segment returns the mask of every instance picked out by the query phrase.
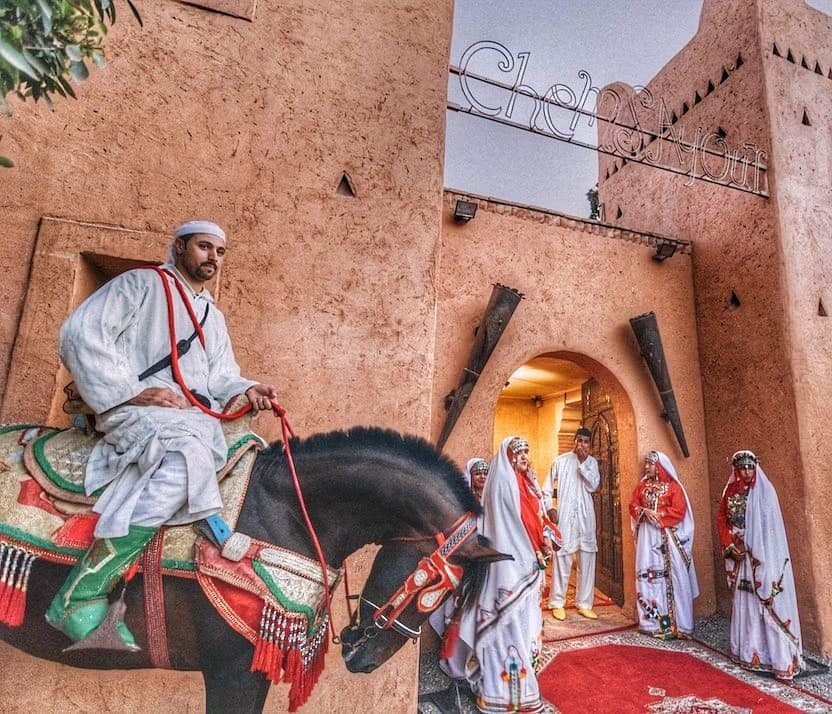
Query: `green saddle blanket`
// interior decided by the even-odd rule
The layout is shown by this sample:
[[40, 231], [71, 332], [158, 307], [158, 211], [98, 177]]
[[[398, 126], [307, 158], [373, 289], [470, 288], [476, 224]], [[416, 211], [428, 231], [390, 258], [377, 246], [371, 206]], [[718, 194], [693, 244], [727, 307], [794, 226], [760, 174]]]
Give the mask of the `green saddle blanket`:
[[[85, 496], [83, 484], [85, 463], [99, 436], [76, 429], [62, 430], [26, 425], [0, 426], [0, 546], [18, 547], [52, 562], [73, 564], [93, 542], [93, 532], [98, 516], [90, 511], [96, 496]], [[250, 472], [263, 441], [257, 434], [238, 428], [226, 431], [230, 460], [218, 475], [223, 504], [222, 516], [232, 528], [236, 522], [245, 492]], [[194, 571], [194, 546], [197, 534], [190, 525], [164, 528], [161, 568], [170, 575]]]

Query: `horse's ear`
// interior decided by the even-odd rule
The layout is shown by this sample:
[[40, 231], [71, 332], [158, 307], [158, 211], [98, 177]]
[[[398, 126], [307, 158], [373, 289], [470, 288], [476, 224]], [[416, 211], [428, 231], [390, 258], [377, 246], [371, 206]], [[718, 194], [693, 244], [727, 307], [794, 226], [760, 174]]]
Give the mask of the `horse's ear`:
[[478, 533], [475, 538], [470, 538], [451, 556], [450, 560], [454, 562], [458, 560], [463, 561], [476, 561], [489, 563], [504, 560], [513, 560], [513, 555], [502, 553], [492, 548], [488, 539]]

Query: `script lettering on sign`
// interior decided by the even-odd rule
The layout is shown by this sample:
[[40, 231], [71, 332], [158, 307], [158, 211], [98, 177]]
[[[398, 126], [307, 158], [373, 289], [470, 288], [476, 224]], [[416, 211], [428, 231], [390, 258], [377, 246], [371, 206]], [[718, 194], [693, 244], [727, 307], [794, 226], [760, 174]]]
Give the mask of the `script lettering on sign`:
[[[458, 77], [460, 90], [468, 106], [448, 100], [448, 109], [468, 114], [613, 156], [686, 176], [688, 185], [700, 180], [767, 197], [766, 151], [751, 142], [730, 146], [721, 128], [679, 127], [677, 115], [669, 109], [663, 97], [657, 100], [647, 88], [615, 84], [600, 88], [594, 85], [590, 73], [584, 70], [577, 71], [578, 81], [571, 85], [560, 82], [552, 83], [542, 92], [525, 82], [532, 53], [525, 51], [513, 53], [497, 41], [483, 40], [470, 45], [462, 54], [459, 66], [450, 66], [450, 73]], [[596, 142], [580, 139], [581, 120], [585, 121], [584, 134], [598, 122]], [[495, 70], [504, 80], [473, 72], [473, 65]], [[726, 72], [736, 69], [733, 65]]]

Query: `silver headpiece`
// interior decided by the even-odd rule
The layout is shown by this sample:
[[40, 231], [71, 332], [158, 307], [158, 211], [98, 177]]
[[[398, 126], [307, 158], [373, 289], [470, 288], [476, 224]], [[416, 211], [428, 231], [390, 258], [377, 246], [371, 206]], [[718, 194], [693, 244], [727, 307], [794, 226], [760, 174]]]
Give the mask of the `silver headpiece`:
[[737, 467], [745, 465], [752, 465], [756, 466], [759, 462], [759, 460], [753, 452], [749, 450], [741, 450], [734, 453], [731, 460], [734, 467]]
[[478, 459], [470, 468], [470, 474], [487, 473], [489, 469], [489, 463], [482, 459]]
[[645, 461], [654, 464], [658, 463], [659, 459], [659, 454], [654, 450], [652, 450], [647, 453], [645, 457]]
[[524, 450], [527, 451], [529, 450], [529, 445], [528, 441], [520, 437], [516, 437], [511, 440], [508, 446], [508, 450], [512, 453], [517, 454]]

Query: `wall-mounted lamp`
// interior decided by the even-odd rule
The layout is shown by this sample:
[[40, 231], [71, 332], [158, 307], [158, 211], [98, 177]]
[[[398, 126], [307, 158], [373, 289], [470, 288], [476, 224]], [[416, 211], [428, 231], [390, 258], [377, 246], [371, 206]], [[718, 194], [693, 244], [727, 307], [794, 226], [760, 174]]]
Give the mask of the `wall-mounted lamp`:
[[474, 202], [462, 200], [461, 199], [456, 201], [456, 202], [453, 214], [454, 221], [458, 223], [466, 223], [475, 217], [477, 209], [477, 204]]
[[531, 396], [531, 400], [534, 406], [539, 409], [543, 406], [544, 400], [541, 396], [537, 395]]
[[656, 246], [655, 253], [652, 257], [653, 261], [661, 262], [671, 257], [676, 253], [677, 245], [675, 242], [662, 240], [658, 240]]

